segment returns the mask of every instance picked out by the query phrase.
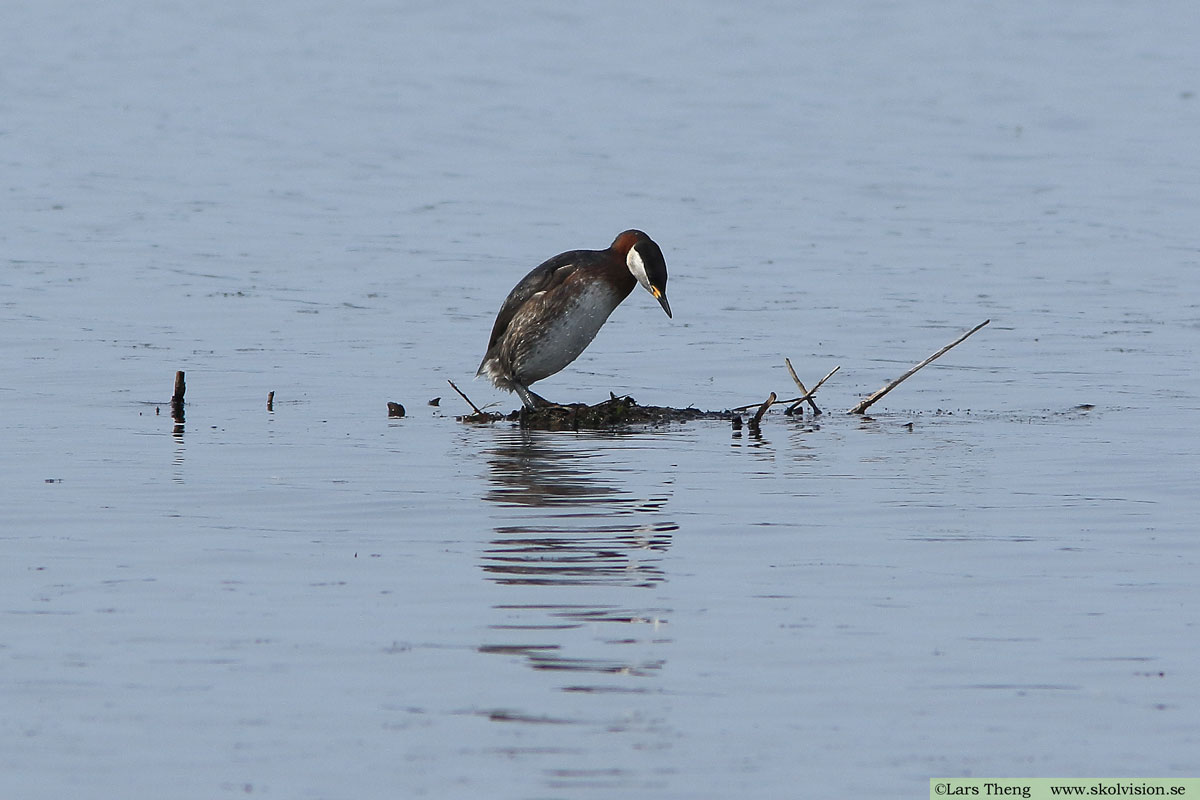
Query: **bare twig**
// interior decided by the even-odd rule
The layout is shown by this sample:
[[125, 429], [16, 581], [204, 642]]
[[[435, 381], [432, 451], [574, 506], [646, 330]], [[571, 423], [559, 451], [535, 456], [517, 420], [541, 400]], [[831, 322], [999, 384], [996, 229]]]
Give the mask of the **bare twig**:
[[454, 382], [448, 379], [449, 384], [470, 406], [476, 414], [481, 416], [485, 414], [454, 384]]
[[[806, 391], [804, 395], [789, 399], [777, 399], [772, 402], [772, 405], [779, 404], [793, 404], [793, 406], [803, 402], [808, 402], [816, 393], [819, 388], [834, 374], [840, 370], [840, 365], [837, 366], [825, 376], [810, 390]], [[756, 402], [729, 409], [732, 412], [740, 412], [759, 407], [761, 403]]]
[[[834, 374], [841, 369], [839, 364], [825, 376], [814, 386], [812, 390], [805, 393], [802, 397], [787, 401], [782, 401], [792, 403], [785, 413], [791, 413], [803, 402], [807, 401], [812, 404], [811, 398], [824, 383]], [[813, 403], [814, 414], [822, 414]]]
[[[791, 363], [789, 358], [785, 357], [785, 363], [790, 374], [800, 391], [802, 396], [805, 398], [812, 408], [814, 415], [819, 415], [822, 413], [811, 398], [811, 395], [805, 387], [803, 383], [798, 377]], [[799, 407], [801, 401], [793, 404], [784, 412], [787, 414], [794, 413], [795, 409]]]
[[[763, 404], [757, 401], [752, 403], [747, 404], [730, 409], [731, 412], [742, 412], [758, 408]], [[771, 401], [771, 405], [773, 405], [791, 401], [787, 401], [776, 399]]]
[[769, 396], [765, 402], [763, 402], [754, 416], [748, 424], [752, 427], [757, 427], [769, 407], [776, 402], [777, 396], [775, 392], [771, 392]]
[[989, 323], [990, 318], [976, 326], [954, 341], [944, 347], [910, 369], [901, 376], [863, 400], [847, 413], [860, 414], [884, 396], [899, 384], [936, 359]]
[[813, 388], [800, 397], [780, 402], [791, 403], [789, 410], [792, 410], [801, 403], [809, 400], [830, 377], [840, 370], [840, 365], [838, 365], [825, 376], [817, 382]]

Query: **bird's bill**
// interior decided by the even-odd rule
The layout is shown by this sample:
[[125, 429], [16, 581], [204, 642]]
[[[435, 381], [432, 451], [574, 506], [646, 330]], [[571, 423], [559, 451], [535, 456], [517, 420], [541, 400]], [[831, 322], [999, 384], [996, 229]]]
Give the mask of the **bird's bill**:
[[672, 318], [672, 313], [668, 302], [664, 292], [656, 287], [650, 287], [650, 292], [653, 296], [658, 301], [669, 318]]

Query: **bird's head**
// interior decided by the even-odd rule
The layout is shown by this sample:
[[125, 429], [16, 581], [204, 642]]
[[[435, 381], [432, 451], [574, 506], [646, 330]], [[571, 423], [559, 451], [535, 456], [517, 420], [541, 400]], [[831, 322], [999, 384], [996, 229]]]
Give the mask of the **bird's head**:
[[639, 284], [658, 301], [669, 318], [672, 314], [666, 295], [667, 271], [665, 259], [659, 246], [643, 232], [636, 230], [629, 230], [620, 234], [613, 242], [612, 249], [623, 255], [628, 268]]

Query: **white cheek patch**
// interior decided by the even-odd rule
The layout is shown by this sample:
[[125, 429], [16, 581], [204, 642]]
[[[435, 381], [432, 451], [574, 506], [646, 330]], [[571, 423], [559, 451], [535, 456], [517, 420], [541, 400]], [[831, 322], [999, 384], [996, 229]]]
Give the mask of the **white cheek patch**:
[[635, 246], [630, 249], [627, 256], [627, 265], [631, 272], [642, 286], [649, 290], [651, 285], [646, 270], [644, 262]]

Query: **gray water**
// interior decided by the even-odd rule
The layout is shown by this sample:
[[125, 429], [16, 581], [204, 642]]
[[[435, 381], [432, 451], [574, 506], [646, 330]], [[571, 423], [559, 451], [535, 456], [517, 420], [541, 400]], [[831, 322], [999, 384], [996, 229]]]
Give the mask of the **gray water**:
[[[0, 620], [0, 793], [5, 797], [745, 797], [924, 796], [931, 776], [1194, 776], [1200, 739], [1197, 453], [1200, 222], [1200, 20], [1190, 2], [730, 4], [159, 3], [6, 3], [0, 28]], [[502, 297], [528, 269], [562, 249], [599, 248], [633, 225], [655, 237], [668, 257], [673, 321], [643, 292], [630, 296], [579, 361], [536, 388], [554, 400], [595, 402], [617, 392], [651, 404], [719, 409], [794, 394], [784, 356], [810, 385], [835, 366], [816, 420], [769, 413], [758, 435], [713, 422], [610, 434], [538, 433], [455, 422], [468, 408], [445, 384], [451, 378], [477, 402], [511, 410], [517, 401], [472, 378]], [[967, 329], [989, 317], [992, 323], [857, 418], [844, 409]], [[176, 369], [188, 373], [186, 421], [176, 426], [167, 406]], [[403, 402], [409, 415], [389, 421], [385, 402]]]

